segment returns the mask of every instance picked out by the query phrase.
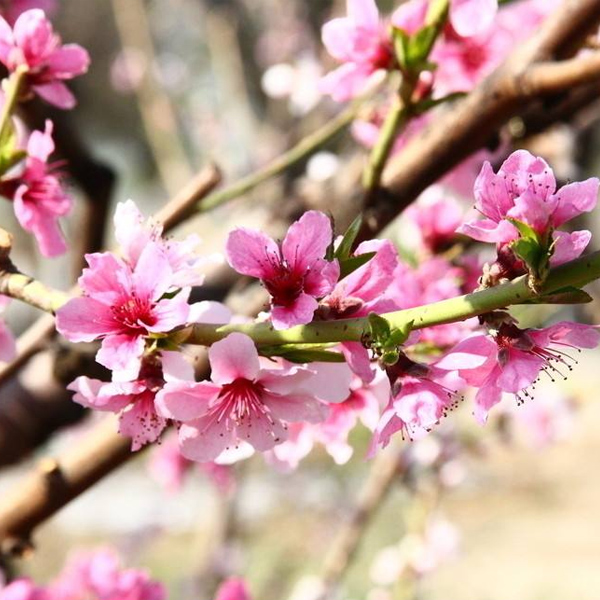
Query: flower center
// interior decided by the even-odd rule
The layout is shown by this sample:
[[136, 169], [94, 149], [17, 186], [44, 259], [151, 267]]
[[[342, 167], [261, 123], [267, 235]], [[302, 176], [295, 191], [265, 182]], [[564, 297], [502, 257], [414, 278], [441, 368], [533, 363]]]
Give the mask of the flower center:
[[253, 417], [265, 418], [272, 424], [273, 420], [269, 413], [269, 410], [261, 400], [264, 389], [262, 385], [244, 378], [237, 378], [231, 383], [224, 385], [218, 398], [218, 404], [215, 406], [214, 413], [219, 422], [224, 419], [232, 422], [236, 427], [246, 423], [250, 428]]
[[271, 296], [273, 305], [288, 307], [293, 304], [303, 291], [304, 287], [305, 274], [292, 269], [284, 263], [278, 265], [273, 276], [269, 279], [264, 281], [265, 287]]
[[147, 300], [143, 300], [133, 295], [120, 305], [112, 307], [113, 315], [122, 323], [125, 328], [137, 333], [146, 332], [148, 326], [152, 326], [156, 324], [156, 319], [151, 310], [151, 305]]

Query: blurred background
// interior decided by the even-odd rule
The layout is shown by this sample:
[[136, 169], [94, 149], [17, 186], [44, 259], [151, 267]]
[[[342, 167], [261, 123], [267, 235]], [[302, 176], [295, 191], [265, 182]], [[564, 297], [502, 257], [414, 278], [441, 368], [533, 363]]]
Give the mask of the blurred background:
[[[35, 101], [24, 110], [23, 121], [38, 125], [50, 117], [56, 124], [58, 155], [65, 160], [77, 206], [64, 228], [73, 251], [60, 259], [43, 260], [15, 220], [9, 203], [0, 204], [1, 225], [15, 235], [14, 263], [53, 286], [68, 290], [82, 269], [81, 252], [113, 244], [111, 218], [116, 203], [132, 197], [146, 215], [157, 211], [203, 167], [214, 161], [222, 170], [226, 184], [261, 167], [330, 120], [344, 108], [318, 94], [317, 81], [333, 64], [320, 43], [320, 26], [333, 16], [345, 13], [345, 2], [322, 0], [56, 0], [54, 23], [65, 41], [83, 44], [93, 58], [89, 73], [71, 84], [79, 102], [76, 110], [63, 114]], [[370, 522], [355, 557], [342, 578], [339, 598], [346, 600], [446, 599], [597, 600], [600, 587], [600, 514], [600, 475], [595, 462], [600, 452], [599, 353], [586, 352], [569, 380], [539, 389], [540, 406], [503, 407], [483, 430], [473, 424], [468, 406], [457, 409], [436, 433], [418, 443], [402, 442], [385, 450], [389, 454], [406, 452], [411, 466], [401, 471]], [[209, 600], [222, 577], [245, 575], [256, 600], [309, 600], [318, 596], [327, 550], [350, 516], [373, 461], [365, 459], [371, 432], [361, 425], [352, 432], [353, 456], [340, 466], [319, 446], [293, 472], [277, 469], [257, 456], [229, 468], [185, 468], [180, 486], [160, 475], [170, 441], [137, 457], [75, 501], [36, 532], [36, 552], [12, 567], [43, 582], [58, 572], [66, 556], [77, 546], [117, 545], [128, 565], [143, 566], [168, 585], [170, 598]], [[303, 211], [314, 207], [333, 214], [339, 232], [355, 217], [360, 205], [359, 180], [367, 152], [346, 129], [313, 154], [246, 196], [185, 222], [172, 235], [199, 232], [207, 254], [221, 252], [227, 232], [236, 225], [264, 228], [276, 236]], [[71, 403], [64, 387], [82, 367], [65, 342], [53, 341], [17, 376], [0, 386], [0, 493], [4, 492], [42, 455], [75, 446], [95, 420]], [[514, 144], [546, 157], [563, 182], [599, 174], [598, 144], [600, 105], [592, 101], [562, 122], [531, 134], [518, 119], [511, 123]], [[216, 261], [207, 264], [207, 283], [202, 298], [227, 299], [240, 311], [251, 302], [261, 308], [261, 294]], [[528, 309], [524, 317], [530, 325], [561, 317], [599, 323], [598, 284], [590, 290], [596, 302], [582, 307]], [[6, 318], [17, 335], [38, 317], [34, 310], [12, 302]], [[400, 245], [412, 236], [401, 220], [387, 232]], [[600, 234], [597, 212], [586, 218], [585, 226]], [[393, 2], [378, 2], [383, 13]], [[462, 197], [465, 208], [473, 198]]]

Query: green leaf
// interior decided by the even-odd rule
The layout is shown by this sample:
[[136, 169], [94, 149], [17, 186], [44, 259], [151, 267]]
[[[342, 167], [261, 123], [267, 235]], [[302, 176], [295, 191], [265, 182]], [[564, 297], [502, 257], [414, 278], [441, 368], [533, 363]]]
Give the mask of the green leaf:
[[409, 41], [409, 36], [404, 30], [397, 28], [393, 28], [392, 33], [395, 55], [402, 70], [407, 69], [407, 60]]
[[11, 119], [10, 118], [0, 133], [0, 175], [4, 175], [7, 171], [27, 156], [26, 152], [16, 148], [17, 140], [16, 130]]
[[334, 257], [341, 261], [350, 257], [354, 243], [362, 225], [362, 215], [359, 214], [350, 225], [344, 234], [342, 239], [334, 255]]
[[540, 239], [538, 234], [532, 227], [527, 224], [523, 222], [513, 218], [507, 217], [506, 220], [510, 222], [514, 226], [517, 228], [522, 238], [530, 240], [534, 240], [539, 243]]
[[555, 291], [549, 294], [543, 294], [537, 297], [522, 303], [524, 304], [581, 304], [593, 302], [593, 299], [586, 291], [570, 286]]
[[342, 279], [350, 274], [365, 264], [375, 256], [377, 252], [368, 252], [362, 254], [356, 255], [340, 261], [340, 279]]
[[407, 67], [413, 70], [426, 60], [438, 35], [439, 31], [437, 26], [433, 24], [431, 25], [426, 25], [414, 34], [409, 40], [406, 59]]
[[341, 363], [345, 362], [344, 355], [338, 352], [316, 349], [308, 349], [280, 348], [274, 347], [269, 349], [263, 348], [260, 349], [261, 354], [271, 357], [278, 356], [295, 363], [325, 362], [332, 363]]

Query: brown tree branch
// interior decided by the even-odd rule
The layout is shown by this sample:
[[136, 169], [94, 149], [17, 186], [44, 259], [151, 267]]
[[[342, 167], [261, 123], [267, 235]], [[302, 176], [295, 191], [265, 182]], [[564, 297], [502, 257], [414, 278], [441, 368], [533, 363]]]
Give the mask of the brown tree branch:
[[[366, 230], [362, 237], [367, 237], [372, 230], [380, 229], [393, 219], [425, 189], [475, 151], [486, 146], [503, 124], [513, 117], [523, 114], [539, 96], [568, 90], [575, 85], [584, 85], [595, 79], [598, 69], [596, 54], [575, 58], [554, 65], [547, 62], [562, 56], [569, 56], [589, 31], [600, 22], [600, 3], [596, 0], [565, 0], [546, 21], [535, 36], [515, 49], [502, 65], [481, 83], [465, 98], [457, 102], [419, 135], [409, 142], [400, 154], [390, 161], [383, 177], [383, 188], [367, 208]], [[567, 69], [574, 69], [577, 76], [564, 74]]]

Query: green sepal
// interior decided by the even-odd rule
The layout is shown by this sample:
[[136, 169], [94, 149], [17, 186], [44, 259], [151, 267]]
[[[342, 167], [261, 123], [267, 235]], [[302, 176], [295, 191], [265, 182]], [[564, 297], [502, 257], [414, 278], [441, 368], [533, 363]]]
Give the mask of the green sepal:
[[384, 345], [390, 336], [391, 330], [389, 323], [386, 319], [380, 316], [376, 313], [373, 312], [368, 314], [368, 321], [372, 340], [376, 343]]
[[340, 279], [342, 279], [350, 274], [371, 260], [376, 254], [376, 252], [369, 252], [350, 257], [339, 261], [340, 265]]
[[547, 277], [550, 266], [550, 257], [552, 256], [553, 246], [548, 242], [551, 237], [551, 231], [542, 236], [529, 225], [513, 218], [506, 218], [518, 230], [521, 237], [510, 244], [510, 247], [514, 254], [525, 263], [529, 274], [528, 282], [533, 291], [538, 291]]
[[16, 148], [17, 142], [17, 136], [15, 127], [11, 119], [9, 119], [0, 133], [0, 175], [4, 175], [10, 169], [27, 156], [27, 153], [23, 150]]
[[351, 255], [352, 249], [363, 222], [362, 215], [359, 214], [350, 225], [344, 234], [342, 239], [337, 249], [334, 254], [334, 257], [341, 261], [348, 259]]

